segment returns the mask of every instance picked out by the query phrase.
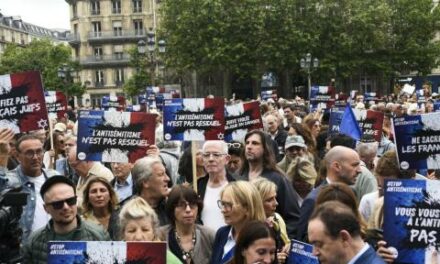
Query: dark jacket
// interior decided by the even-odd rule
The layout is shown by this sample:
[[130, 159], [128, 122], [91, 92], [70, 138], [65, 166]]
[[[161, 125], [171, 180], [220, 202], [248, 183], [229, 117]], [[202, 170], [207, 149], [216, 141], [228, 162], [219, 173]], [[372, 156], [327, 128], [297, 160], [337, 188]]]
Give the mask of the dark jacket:
[[[23, 263], [47, 263], [47, 247], [49, 241], [53, 241], [56, 235], [53, 226], [53, 220], [50, 220], [48, 224], [44, 227], [34, 232], [30, 237], [28, 241], [23, 248]], [[105, 230], [98, 226], [94, 224], [81, 219], [78, 215], [77, 217], [78, 225], [73, 235], [73, 241], [110, 241], [109, 234]]]
[[[287, 231], [289, 238], [293, 238], [295, 234], [296, 230], [296, 226], [299, 219], [300, 214], [300, 210], [295, 192], [292, 186], [286, 177], [278, 172], [264, 169], [261, 176], [271, 181], [276, 184], [277, 188], [277, 200], [278, 204], [276, 212], [280, 214], [286, 223]], [[248, 171], [243, 171], [242, 176], [245, 180], [249, 180]]]
[[224, 226], [219, 229], [216, 233], [212, 250], [212, 254], [211, 259], [209, 263], [214, 264], [222, 264], [221, 259], [222, 261], [224, 247], [227, 241], [229, 232], [230, 232], [232, 227], [228, 225], [229, 226]]
[[279, 128], [276, 135], [275, 134], [274, 140], [277, 144], [278, 148], [278, 156], [276, 156], [277, 160], [277, 162], [280, 162], [282, 158], [283, 158], [285, 154], [285, 149], [284, 151], [286, 139], [288, 135], [287, 131], [283, 129]]
[[299, 219], [297, 226], [297, 231], [295, 237], [295, 239], [306, 242], [308, 241], [308, 235], [307, 237], [308, 227], [308, 222], [311, 215], [314, 209], [315, 203], [318, 195], [321, 189], [329, 183], [324, 179], [319, 186], [313, 189], [306, 197], [303, 202], [301, 207], [301, 211]]
[[361, 255], [354, 263], [355, 264], [385, 264], [384, 260], [379, 256], [376, 253], [374, 249], [370, 246], [369, 246], [368, 250]]

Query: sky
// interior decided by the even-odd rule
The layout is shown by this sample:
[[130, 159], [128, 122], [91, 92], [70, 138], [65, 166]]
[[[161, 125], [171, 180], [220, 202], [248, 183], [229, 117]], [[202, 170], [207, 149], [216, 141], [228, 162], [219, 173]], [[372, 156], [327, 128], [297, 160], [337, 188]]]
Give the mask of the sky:
[[69, 6], [65, 0], [0, 0], [0, 12], [5, 16], [20, 16], [23, 21], [50, 29], [70, 29], [70, 25]]

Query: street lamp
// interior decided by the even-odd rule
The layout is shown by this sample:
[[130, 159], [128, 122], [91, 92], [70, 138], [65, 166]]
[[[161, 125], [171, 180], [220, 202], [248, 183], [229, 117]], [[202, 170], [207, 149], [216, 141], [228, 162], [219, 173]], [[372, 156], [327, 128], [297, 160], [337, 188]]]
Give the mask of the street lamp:
[[[138, 53], [144, 55], [145, 55], [148, 50], [148, 54], [150, 63], [151, 84], [154, 85], [157, 70], [156, 69], [158, 65], [159, 61], [158, 59], [158, 55], [156, 52], [156, 35], [154, 31], [150, 30], [147, 34], [147, 39], [146, 43], [144, 40], [140, 40], [137, 44]], [[159, 40], [157, 44], [157, 49], [158, 53], [162, 54], [165, 53], [166, 48], [166, 44], [165, 40]]]
[[62, 66], [58, 68], [57, 74], [60, 79], [62, 79], [65, 87], [64, 92], [70, 106], [75, 107], [71, 105], [71, 103], [69, 98], [68, 87], [67, 88], [68, 84], [70, 86], [73, 82], [73, 78], [77, 78], [77, 76], [78, 72], [73, 68], [66, 64], [63, 64]]
[[314, 68], [318, 68], [319, 64], [319, 60], [318, 58], [314, 58], [312, 62], [312, 55], [309, 53], [307, 53], [305, 57], [306, 58], [301, 58], [300, 63], [300, 65], [301, 69], [306, 70], [308, 77], [308, 98], [310, 101], [311, 85], [311, 72], [313, 69]]

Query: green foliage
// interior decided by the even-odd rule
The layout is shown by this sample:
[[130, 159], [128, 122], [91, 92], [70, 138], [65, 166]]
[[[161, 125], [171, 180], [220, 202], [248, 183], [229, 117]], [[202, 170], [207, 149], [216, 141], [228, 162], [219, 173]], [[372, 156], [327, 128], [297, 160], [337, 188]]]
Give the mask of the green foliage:
[[248, 0], [235, 1], [231, 0], [164, 0], [162, 4], [162, 17], [160, 34], [167, 42], [166, 64], [179, 72], [192, 71], [203, 73], [227, 71], [237, 76], [260, 76], [264, 72], [270, 70], [281, 72], [287, 71], [294, 74], [304, 74], [299, 67], [299, 61], [308, 51], [320, 60], [319, 74], [322, 81], [327, 81], [332, 77], [339, 79], [345, 79], [362, 74], [387, 76], [391, 78], [397, 74], [415, 70], [422, 74], [427, 74], [438, 64], [436, 59], [440, 56], [439, 42], [435, 35], [440, 29], [440, 11], [431, 0], [280, 0], [276, 1]]
[[34, 40], [28, 45], [24, 47], [13, 44], [8, 44], [2, 55], [0, 55], [0, 74], [6, 74], [27, 71], [38, 71], [42, 74], [43, 88], [50, 90], [59, 90], [64, 92], [69, 95], [82, 95], [86, 88], [76, 83], [67, 83], [58, 77], [58, 70], [61, 66], [66, 65], [73, 69], [79, 70], [80, 68], [78, 63], [70, 61], [71, 53], [70, 47], [62, 45], [56, 45], [47, 39], [42, 39], [40, 40]]
[[146, 57], [146, 56], [141, 54], [137, 51], [137, 47], [135, 47], [129, 51], [131, 60], [130, 61], [130, 66], [136, 69], [136, 71], [131, 77], [124, 85], [123, 89], [126, 94], [130, 96], [135, 96], [145, 92], [145, 90], [148, 85], [152, 85], [151, 78], [150, 79], [151, 73], [151, 65], [150, 61]]

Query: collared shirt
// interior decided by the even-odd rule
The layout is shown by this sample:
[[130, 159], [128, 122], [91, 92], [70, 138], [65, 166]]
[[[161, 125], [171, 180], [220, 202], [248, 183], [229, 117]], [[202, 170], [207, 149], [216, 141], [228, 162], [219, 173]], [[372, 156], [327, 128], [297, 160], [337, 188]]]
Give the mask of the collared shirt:
[[120, 183], [116, 178], [115, 183], [114, 189], [118, 195], [119, 199], [120, 202], [133, 195], [133, 181], [131, 173], [130, 173], [124, 182]]
[[[236, 242], [233, 236], [233, 228], [231, 228], [227, 238], [227, 241], [224, 246], [223, 254], [222, 258], [224, 258], [226, 254], [228, 254], [229, 251], [235, 247], [236, 243]], [[232, 255], [233, 257], [233, 254]]]
[[368, 250], [369, 246], [369, 244], [368, 243], [364, 243], [364, 245], [360, 251], [346, 264], [352, 264], [356, 262], [361, 256], [363, 254]]

